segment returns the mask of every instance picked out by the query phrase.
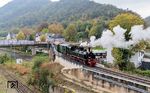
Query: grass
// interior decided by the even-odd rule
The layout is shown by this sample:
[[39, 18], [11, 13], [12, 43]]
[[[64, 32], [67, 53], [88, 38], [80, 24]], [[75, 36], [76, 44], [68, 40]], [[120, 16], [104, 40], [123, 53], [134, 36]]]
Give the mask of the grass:
[[92, 48], [92, 50], [105, 50], [107, 49], [99, 46], [97, 47]]
[[14, 89], [7, 88], [7, 81], [4, 76], [0, 75], [0, 93], [16, 93], [18, 92]]
[[0, 37], [0, 40], [5, 40], [7, 38], [5, 37]]

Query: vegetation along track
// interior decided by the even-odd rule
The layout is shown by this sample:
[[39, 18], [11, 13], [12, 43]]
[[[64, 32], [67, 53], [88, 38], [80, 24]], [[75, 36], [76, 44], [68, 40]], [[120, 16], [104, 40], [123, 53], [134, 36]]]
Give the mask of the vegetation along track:
[[11, 73], [7, 71], [4, 67], [0, 66], [0, 69], [2, 73], [6, 78], [8, 81], [18, 81], [18, 87], [15, 87], [15, 89], [16, 89], [18, 93], [36, 93], [34, 91], [30, 89], [27, 85], [23, 84], [18, 78], [17, 80], [17, 77]]

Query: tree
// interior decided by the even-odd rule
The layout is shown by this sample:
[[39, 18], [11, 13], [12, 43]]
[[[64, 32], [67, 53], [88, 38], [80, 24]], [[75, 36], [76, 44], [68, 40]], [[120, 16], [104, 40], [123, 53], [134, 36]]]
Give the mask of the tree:
[[100, 38], [104, 29], [104, 25], [103, 22], [97, 22], [99, 23], [95, 23], [95, 24], [91, 29], [89, 32], [89, 37], [92, 36], [96, 36], [96, 38]]
[[42, 33], [48, 33], [49, 31], [49, 29], [45, 28], [42, 30]]
[[35, 35], [34, 34], [30, 34], [32, 35], [29, 35], [29, 40], [34, 40], [35, 39]]
[[132, 51], [136, 51], [135, 52], [139, 51], [144, 50], [148, 47], [150, 46], [149, 42], [142, 40], [138, 43], [133, 47], [132, 46]]
[[[114, 61], [116, 66], [121, 70], [127, 70], [128, 68], [128, 64], [130, 64], [129, 58], [130, 59], [132, 54], [130, 50], [121, 48], [113, 48], [112, 53], [113, 56], [115, 60]], [[129, 69], [130, 69], [130, 68], [129, 67]]]
[[84, 39], [88, 39], [88, 33], [86, 32], [78, 32], [76, 36], [77, 40], [79, 41]]
[[119, 25], [123, 28], [128, 30], [125, 32], [125, 40], [128, 41], [133, 38], [131, 38], [130, 30], [131, 32], [131, 27], [135, 25], [144, 25], [145, 24], [143, 19], [139, 16], [137, 14], [133, 13], [125, 12], [127, 13], [124, 13], [117, 15], [114, 19], [109, 22], [109, 29], [112, 31], [115, 26]]
[[45, 35], [41, 35], [40, 38], [41, 42], [45, 42], [46, 40], [46, 36]]
[[45, 22], [46, 23], [41, 23], [37, 28], [37, 32], [41, 32], [44, 28], [47, 28], [48, 30], [48, 26], [49, 24]]
[[92, 36], [96, 36], [97, 32], [97, 26], [93, 26], [89, 32], [89, 37]]
[[54, 87], [55, 83], [54, 85], [54, 80], [52, 79], [53, 75], [54, 74], [50, 72], [47, 68], [43, 68], [41, 67], [43, 63], [44, 60], [42, 60], [44, 59], [39, 57], [35, 59], [34, 62], [32, 69], [32, 72], [29, 78], [28, 83], [30, 85], [34, 85], [35, 86], [36, 85], [41, 89], [42, 93], [49, 93], [49, 88], [50, 86]]
[[76, 41], [77, 40], [76, 35], [77, 37], [77, 32], [75, 24], [70, 24], [66, 29], [64, 32], [64, 36], [67, 41]]
[[24, 40], [25, 38], [25, 36], [23, 32], [21, 31], [17, 34], [17, 38], [16, 36], [17, 40]]
[[54, 24], [50, 24], [49, 27], [48, 27], [50, 32], [56, 34], [62, 34], [64, 30], [64, 28], [62, 24], [58, 23], [52, 23]]
[[5, 55], [0, 55], [0, 64], [2, 64], [6, 62], [10, 59], [7, 54], [3, 54]]

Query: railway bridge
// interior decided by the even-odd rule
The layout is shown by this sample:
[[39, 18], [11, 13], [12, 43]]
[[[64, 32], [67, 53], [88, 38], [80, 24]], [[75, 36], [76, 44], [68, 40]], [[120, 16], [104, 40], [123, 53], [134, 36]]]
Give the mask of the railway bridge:
[[101, 90], [103, 88], [109, 92], [112, 93], [150, 93], [150, 80], [148, 79], [143, 78], [131, 75], [130, 75], [120, 72], [113, 71], [109, 69], [102, 67], [97, 67], [93, 68], [89, 67], [84, 67], [83, 65], [83, 68], [75, 69], [70, 69], [64, 70], [64, 73], [69, 75], [70, 76], [76, 77], [77, 81], [81, 81], [84, 84], [86, 84], [92, 87], [97, 90]]
[[35, 55], [36, 53], [36, 49], [37, 47], [41, 47], [45, 48], [49, 50], [51, 45], [53, 42], [38, 42], [26, 40], [0, 40], [0, 48], [11, 48], [12, 49], [14, 47], [28, 46], [30, 46], [32, 49], [32, 55]]

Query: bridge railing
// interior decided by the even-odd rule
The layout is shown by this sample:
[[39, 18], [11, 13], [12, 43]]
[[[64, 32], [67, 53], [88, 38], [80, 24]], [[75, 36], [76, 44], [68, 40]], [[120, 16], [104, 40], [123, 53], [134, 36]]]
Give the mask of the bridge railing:
[[0, 40], [0, 46], [4, 46], [17, 45], [34, 45], [36, 43], [34, 41], [22, 40]]

